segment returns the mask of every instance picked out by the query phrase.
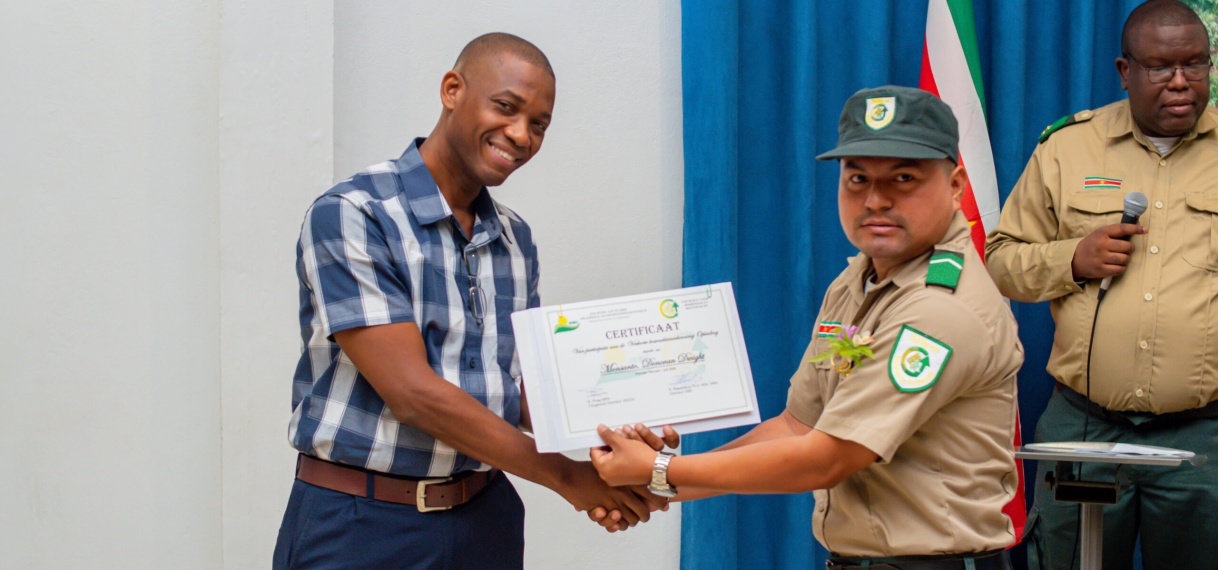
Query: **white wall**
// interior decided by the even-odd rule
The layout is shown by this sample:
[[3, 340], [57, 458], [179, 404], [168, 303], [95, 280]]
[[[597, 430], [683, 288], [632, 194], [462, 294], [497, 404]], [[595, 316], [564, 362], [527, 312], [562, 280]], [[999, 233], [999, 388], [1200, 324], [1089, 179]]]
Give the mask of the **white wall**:
[[[467, 41], [485, 32], [512, 32], [538, 45], [548, 55], [558, 78], [554, 117], [541, 152], [492, 194], [524, 217], [531, 224], [540, 249], [542, 303], [552, 304], [680, 287], [683, 178], [681, 131], [680, 20], [679, 1], [568, 2], [564, 1], [511, 3], [471, 0], [443, 2], [337, 2], [335, 17], [335, 179], [344, 178], [368, 165], [398, 156], [415, 136], [427, 136], [439, 115], [439, 80]], [[514, 479], [526, 502], [526, 568], [677, 568], [679, 560], [679, 508], [658, 515], [649, 524], [609, 536], [547, 489]]]
[[[534, 0], [511, 4], [466, 0], [427, 3], [215, 0], [185, 4], [122, 0], [102, 4], [58, 1], [0, 4], [0, 162], [9, 187], [0, 215], [0, 318], [7, 325], [0, 336], [0, 519], [0, 568], [266, 568], [290, 484], [293, 455], [286, 442], [290, 379], [299, 348], [293, 246], [305, 206], [334, 181], [368, 164], [398, 155], [412, 137], [428, 133], [438, 114], [438, 81], [465, 42], [484, 31], [502, 30], [524, 35], [548, 53], [559, 76], [555, 119], [542, 153], [494, 194], [530, 220], [542, 250], [542, 301], [554, 303], [680, 286], [682, 184], [679, 1], [591, 3]], [[528, 568], [677, 567], [679, 516], [673, 511], [626, 533], [606, 535], [547, 491], [521, 482], [528, 510]]]
[[219, 278], [217, 174], [217, 2], [166, 3], [144, 0], [107, 2], [0, 2], [0, 165], [5, 187], [0, 213], [0, 363], [0, 568], [181, 568], [184, 560], [202, 569], [221, 565]]
[[334, 6], [331, 0], [221, 0], [221, 63], [219, 80], [221, 272], [220, 330], [223, 443], [223, 524], [224, 568], [267, 569], [291, 484], [296, 455], [287, 442], [291, 379], [300, 350], [298, 316], [298, 287], [295, 275], [295, 244], [306, 207], [332, 182]]

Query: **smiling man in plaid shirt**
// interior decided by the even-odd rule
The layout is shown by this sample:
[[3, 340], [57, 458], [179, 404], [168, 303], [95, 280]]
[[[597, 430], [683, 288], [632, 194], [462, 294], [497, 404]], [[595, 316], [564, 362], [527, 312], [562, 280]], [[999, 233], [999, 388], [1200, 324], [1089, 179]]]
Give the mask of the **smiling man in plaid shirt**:
[[607, 488], [587, 462], [575, 462], [559, 454], [539, 454], [532, 440], [517, 428], [530, 426], [519, 385], [519, 368], [509, 316], [514, 311], [539, 306], [537, 250], [526, 222], [487, 193], [538, 152], [551, 117], [555, 93], [555, 76], [544, 54], [528, 41], [506, 34], [486, 34], [468, 44], [441, 83], [442, 115], [429, 137], [416, 139], [399, 159], [376, 165], [333, 187], [314, 202], [306, 214], [297, 251], [303, 350], [294, 378], [289, 442], [300, 452], [297, 473], [274, 554], [274, 568], [520, 568], [523, 564], [523, 504], [501, 469], [555, 490], [579, 510], [594, 510], [602, 525], [613, 531], [647, 519], [652, 505], [640, 498], [642, 491]]

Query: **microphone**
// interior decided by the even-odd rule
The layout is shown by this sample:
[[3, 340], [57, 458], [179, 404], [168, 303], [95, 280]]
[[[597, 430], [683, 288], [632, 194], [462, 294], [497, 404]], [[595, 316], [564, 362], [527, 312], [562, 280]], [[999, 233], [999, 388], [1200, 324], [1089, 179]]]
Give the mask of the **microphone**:
[[[1138, 191], [1131, 191], [1124, 197], [1124, 211], [1120, 224], [1131, 224], [1136, 223], [1142, 214], [1147, 210], [1149, 202], [1146, 195]], [[1102, 300], [1110, 287], [1112, 280], [1112, 276], [1108, 276], [1103, 279], [1100, 285], [1098, 299]], [[1119, 239], [1128, 241], [1131, 236], [1125, 236]]]

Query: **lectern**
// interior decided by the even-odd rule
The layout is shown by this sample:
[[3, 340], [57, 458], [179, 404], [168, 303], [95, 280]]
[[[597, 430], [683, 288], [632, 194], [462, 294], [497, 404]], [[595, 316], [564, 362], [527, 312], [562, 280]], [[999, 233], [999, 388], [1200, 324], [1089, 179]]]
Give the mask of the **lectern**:
[[1094, 442], [1053, 442], [1029, 444], [1016, 449], [1015, 457], [1022, 459], [1057, 462], [1057, 468], [1047, 474], [1056, 501], [1079, 503], [1081, 507], [1080, 570], [1098, 570], [1102, 569], [1103, 504], [1115, 504], [1121, 490], [1115, 478], [1111, 481], [1082, 481], [1074, 477], [1073, 463], [1107, 463], [1141, 465], [1178, 466], [1185, 462], [1194, 466], [1204, 464], [1206, 457], [1182, 450], [1152, 446]]

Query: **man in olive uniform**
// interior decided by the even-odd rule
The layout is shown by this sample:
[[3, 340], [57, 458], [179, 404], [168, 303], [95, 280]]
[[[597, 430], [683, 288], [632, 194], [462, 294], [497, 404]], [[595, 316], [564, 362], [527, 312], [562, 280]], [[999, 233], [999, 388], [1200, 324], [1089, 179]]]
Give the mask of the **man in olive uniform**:
[[[1057, 328], [1047, 370], [1059, 383], [1037, 428], [1036, 441], [1116, 441], [1186, 449], [1211, 458], [1205, 466], [1160, 467], [1084, 465], [1083, 480], [1112, 481], [1117, 474], [1124, 488], [1116, 505], [1105, 507], [1104, 568], [1130, 568], [1135, 542], [1140, 537], [1145, 568], [1218, 568], [1218, 419], [1218, 184], [1218, 114], [1208, 106], [1210, 59], [1207, 31], [1191, 8], [1179, 3], [1155, 1], [1138, 6], [1129, 16], [1122, 34], [1122, 55], [1115, 64], [1129, 98], [1092, 111], [1077, 112], [1047, 129], [1005, 206], [1000, 223], [987, 242], [987, 265], [1002, 294], [1022, 302], [1050, 301]], [[1054, 464], [1042, 461], [1033, 511], [1027, 527], [1032, 567], [1069, 568], [1077, 547], [1077, 505], [1053, 501], [1044, 477]], [[1121, 224], [1124, 195], [1134, 189], [1149, 196], [1149, 207], [1136, 224]], [[1101, 279], [1113, 276], [1110, 292], [1098, 302]]]
[[[1012, 448], [1016, 403], [1016, 373], [1023, 359], [1013, 316], [989, 278], [971, 242], [968, 223], [958, 209], [968, 176], [958, 161], [958, 125], [949, 107], [930, 93], [903, 87], [883, 87], [856, 92], [846, 103], [839, 122], [839, 146], [817, 158], [840, 160], [839, 213], [846, 234], [860, 252], [828, 289], [808, 349], [792, 379], [786, 411], [714, 452], [676, 457], [656, 452], [652, 434], [638, 428], [622, 434], [600, 427], [609, 449], [592, 450], [594, 464], [606, 482], [616, 485], [651, 482], [654, 487], [676, 486], [676, 500], [689, 500], [721, 493], [798, 493], [816, 489], [815, 536], [832, 554], [831, 568], [1009, 568], [1004, 549], [1015, 541], [1012, 522], [1002, 511], [1018, 484]], [[633, 440], [652, 438], [652, 446]]]

